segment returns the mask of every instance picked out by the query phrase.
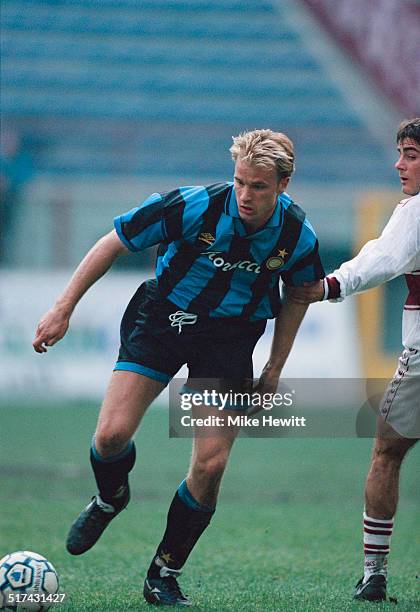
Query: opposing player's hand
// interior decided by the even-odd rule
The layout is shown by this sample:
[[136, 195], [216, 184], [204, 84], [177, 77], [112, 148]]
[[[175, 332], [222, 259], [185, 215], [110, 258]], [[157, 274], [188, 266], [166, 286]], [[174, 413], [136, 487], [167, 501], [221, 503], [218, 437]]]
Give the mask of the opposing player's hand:
[[44, 353], [48, 351], [47, 347], [53, 346], [57, 342], [64, 336], [67, 331], [69, 324], [70, 315], [64, 312], [60, 308], [52, 307], [41, 319], [38, 325], [33, 343], [32, 342], [34, 350], [38, 353]]
[[324, 297], [324, 284], [322, 279], [313, 283], [304, 283], [304, 285], [299, 287], [287, 287], [287, 294], [291, 301], [301, 304], [309, 304], [318, 301], [322, 301]]

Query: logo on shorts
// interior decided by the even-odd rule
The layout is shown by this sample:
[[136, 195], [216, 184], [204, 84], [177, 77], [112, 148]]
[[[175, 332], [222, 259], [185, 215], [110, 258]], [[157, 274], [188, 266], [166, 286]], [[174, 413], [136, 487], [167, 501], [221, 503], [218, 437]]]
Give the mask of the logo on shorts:
[[198, 240], [207, 244], [211, 246], [215, 241], [215, 240], [214, 236], [210, 233], [201, 233], [199, 236]]
[[270, 257], [266, 262], [266, 267], [271, 271], [281, 268], [284, 265], [285, 261], [286, 256], [287, 258], [288, 252], [284, 249], [282, 249], [278, 251], [278, 255], [276, 256]]

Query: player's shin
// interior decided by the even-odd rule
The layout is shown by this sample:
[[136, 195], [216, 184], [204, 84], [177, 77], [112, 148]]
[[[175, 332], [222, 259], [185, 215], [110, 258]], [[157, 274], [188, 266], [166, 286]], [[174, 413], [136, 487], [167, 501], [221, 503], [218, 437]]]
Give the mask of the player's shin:
[[130, 441], [126, 448], [117, 455], [104, 459], [98, 452], [93, 441], [90, 453], [90, 458], [101, 500], [106, 503], [112, 505], [116, 511], [120, 511], [127, 503], [128, 489], [128, 475], [135, 463], [136, 453], [134, 442]]
[[179, 569], [183, 566], [196, 543], [210, 522], [215, 510], [196, 501], [191, 494], [184, 479], [179, 487], [173, 499], [167, 515], [167, 526], [162, 540], [158, 547], [154, 558], [147, 573], [149, 578], [158, 578], [161, 574], [160, 570], [164, 567]]

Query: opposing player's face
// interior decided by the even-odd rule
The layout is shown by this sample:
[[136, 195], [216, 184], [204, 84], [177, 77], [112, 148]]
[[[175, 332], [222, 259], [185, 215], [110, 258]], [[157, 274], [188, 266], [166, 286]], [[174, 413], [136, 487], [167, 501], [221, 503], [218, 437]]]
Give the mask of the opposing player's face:
[[250, 164], [242, 160], [238, 159], [235, 165], [234, 181], [236, 198], [240, 217], [244, 224], [249, 230], [254, 231], [261, 227], [269, 220], [273, 213], [276, 206], [278, 195], [284, 191], [289, 181], [289, 177], [278, 180], [277, 174], [275, 168], [265, 168]]
[[401, 183], [403, 192], [408, 195], [416, 195], [420, 190], [420, 144], [414, 140], [407, 138], [402, 141], [398, 146], [399, 158], [396, 163], [395, 166], [399, 173]]

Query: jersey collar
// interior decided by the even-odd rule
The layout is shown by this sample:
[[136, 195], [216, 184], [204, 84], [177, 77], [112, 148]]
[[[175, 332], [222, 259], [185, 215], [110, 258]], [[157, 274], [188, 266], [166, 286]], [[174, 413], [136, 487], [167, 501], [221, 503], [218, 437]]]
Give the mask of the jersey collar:
[[400, 203], [400, 205], [404, 206], [405, 205], [414, 198], [420, 198], [420, 192], [418, 193], [401, 200]]

